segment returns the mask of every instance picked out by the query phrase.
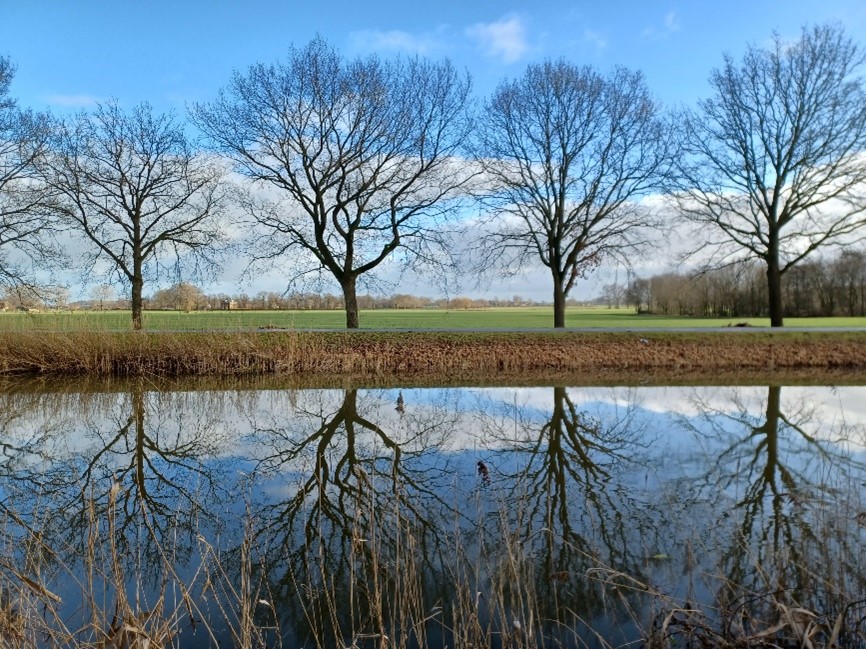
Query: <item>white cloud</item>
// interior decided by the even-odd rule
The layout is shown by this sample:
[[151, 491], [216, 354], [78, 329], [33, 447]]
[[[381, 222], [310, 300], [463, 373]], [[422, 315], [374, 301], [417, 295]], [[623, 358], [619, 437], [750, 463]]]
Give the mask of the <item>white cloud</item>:
[[58, 94], [46, 96], [44, 99], [48, 104], [68, 108], [87, 108], [92, 107], [101, 101], [101, 98], [95, 96], [82, 94], [78, 95], [73, 95]]
[[665, 15], [661, 26], [654, 25], [645, 28], [641, 34], [641, 38], [645, 40], [661, 40], [680, 30], [680, 23], [675, 11], [670, 11]]
[[487, 56], [501, 58], [504, 63], [513, 63], [521, 59], [529, 49], [526, 38], [525, 27], [519, 17], [511, 16], [489, 23], [478, 23], [466, 29], [466, 35], [475, 40]]
[[442, 50], [446, 49], [443, 40], [436, 33], [414, 34], [400, 30], [363, 30], [350, 33], [350, 39], [353, 49], [358, 51], [369, 52], [397, 51], [423, 55], [430, 55]]
[[669, 31], [679, 31], [680, 27], [675, 11], [670, 11], [665, 17], [665, 28]]
[[607, 47], [608, 43], [602, 34], [594, 30], [586, 29], [583, 34], [583, 41], [593, 45], [597, 50], [602, 50]]

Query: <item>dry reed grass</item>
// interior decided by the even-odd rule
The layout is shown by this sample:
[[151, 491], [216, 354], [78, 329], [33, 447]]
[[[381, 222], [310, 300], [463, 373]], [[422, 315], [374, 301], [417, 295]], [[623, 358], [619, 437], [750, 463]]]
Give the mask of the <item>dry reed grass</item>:
[[[399, 488], [384, 504], [371, 493], [359, 493], [345, 541], [347, 553], [341, 566], [335, 566], [328, 550], [333, 531], [323, 517], [314, 522], [301, 559], [290, 562], [282, 593], [273, 592], [270, 585], [281, 579], [256, 550], [260, 535], [250, 511], [239, 548], [228, 554], [200, 537], [199, 568], [183, 580], [167, 556], [160, 562], [157, 595], [143, 598], [142, 575], [131, 571], [115, 540], [116, 485], [103, 515], [90, 508], [79, 611], [84, 622], [73, 624], [61, 611], [61, 598], [51, 590], [57, 578], [53, 571], [81, 574], [58, 562], [59, 554], [44, 545], [40, 531], [29, 529], [23, 538], [9, 531], [24, 522], [8, 511], [2, 538], [18, 538], [20, 563], [0, 559], [0, 649], [166, 649], [184, 646], [182, 630], [195, 621], [200, 646], [250, 649], [283, 647], [279, 598], [289, 597], [300, 610], [305, 629], [295, 640], [319, 648], [425, 649], [436, 646], [512, 649], [643, 646], [649, 649], [769, 649], [773, 648], [830, 649], [863, 647], [866, 628], [865, 600], [845, 599], [843, 592], [823, 599], [829, 609], [815, 612], [790, 600], [785, 590], [768, 580], [766, 591], [743, 593], [723, 579], [719, 589], [738, 591], [718, 609], [681, 601], [656, 588], [646, 576], [628, 574], [605, 564], [598, 548], [578, 548], [546, 526], [531, 533], [580, 556], [585, 572], [563, 577], [556, 593], [564, 618], [555, 617], [542, 592], [541, 568], [526, 532], [528, 512], [517, 511], [486, 484], [475, 491], [475, 512], [465, 511], [455, 519], [439, 560], [432, 564], [451, 585], [431, 600], [423, 535], [407, 511]], [[572, 608], [582, 607], [573, 590], [576, 580], [582, 581], [581, 592], [596, 591], [603, 606], [593, 614], [632, 624], [642, 641], [615, 644]], [[193, 589], [212, 602], [229, 632], [221, 637], [210, 626]], [[771, 571], [770, 566], [754, 565], [756, 574]], [[265, 623], [256, 611], [266, 609]], [[16, 554], [5, 547], [4, 558]]]
[[0, 333], [0, 375], [179, 376], [232, 376], [255, 375], [379, 377], [398, 374], [404, 377], [444, 376], [487, 377], [514, 376], [535, 372], [549, 376], [598, 372], [609, 373], [653, 370], [667, 373], [801, 370], [861, 370], [866, 368], [866, 333], [668, 333], [664, 334], [626, 333], [593, 334], [572, 332], [543, 333], [361, 332], [279, 332], [127, 333], [92, 332], [44, 333], [30, 332]]
[[[117, 519], [125, 515], [116, 498], [121, 487], [115, 483], [108, 495], [108, 508], [99, 514], [95, 500], [90, 500], [83, 548], [49, 547], [47, 540], [51, 532], [30, 526], [14, 512], [5, 509], [5, 523], [0, 536], [7, 542], [0, 552], [0, 649], [174, 649], [184, 646], [184, 639], [197, 638], [195, 646], [224, 647], [227, 639], [235, 649], [280, 649], [270, 633], [254, 622], [250, 611], [258, 602], [251, 586], [252, 570], [248, 562], [250, 535], [245, 535], [240, 554], [241, 566], [227, 568], [223, 557], [200, 535], [199, 564], [190, 572], [180, 575], [171, 552], [157, 540], [158, 558], [155, 565], [144, 565], [135, 558], [135, 548], [120, 548]], [[157, 535], [144, 516], [140, 524], [145, 535]], [[223, 638], [216, 627], [229, 630]], [[212, 603], [215, 611], [206, 610]], [[240, 581], [235, 580], [239, 569]]]

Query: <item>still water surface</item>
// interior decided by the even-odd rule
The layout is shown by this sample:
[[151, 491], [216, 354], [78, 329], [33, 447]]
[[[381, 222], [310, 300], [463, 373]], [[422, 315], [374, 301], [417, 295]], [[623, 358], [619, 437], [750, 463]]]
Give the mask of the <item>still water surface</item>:
[[10, 389], [0, 394], [0, 632], [26, 646], [330, 647], [457, 646], [639, 646], [650, 638], [660, 646], [725, 638], [797, 643], [807, 636], [816, 646], [834, 636], [855, 647], [865, 614], [866, 387], [583, 387], [165, 391], [137, 382], [112, 391]]

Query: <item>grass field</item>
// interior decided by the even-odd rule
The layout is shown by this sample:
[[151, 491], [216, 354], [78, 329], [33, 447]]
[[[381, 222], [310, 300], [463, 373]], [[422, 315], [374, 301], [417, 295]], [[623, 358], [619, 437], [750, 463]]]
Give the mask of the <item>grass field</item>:
[[[417, 310], [374, 310], [361, 312], [360, 320], [362, 329], [495, 329], [552, 328], [552, 307], [517, 307], [468, 310], [421, 309]], [[259, 329], [315, 329], [338, 330], [345, 328], [345, 314], [341, 311], [203, 311], [198, 312], [150, 311], [144, 314], [145, 329], [152, 331], [217, 331]], [[566, 326], [576, 328], [693, 328], [724, 327], [744, 322], [755, 327], [770, 326], [767, 318], [697, 318], [636, 315], [632, 309], [570, 308], [567, 313]], [[90, 312], [0, 313], [0, 331], [126, 331], [131, 329], [131, 317], [129, 311]], [[833, 327], [866, 327], [866, 318], [790, 318], [785, 321], [786, 326]]]

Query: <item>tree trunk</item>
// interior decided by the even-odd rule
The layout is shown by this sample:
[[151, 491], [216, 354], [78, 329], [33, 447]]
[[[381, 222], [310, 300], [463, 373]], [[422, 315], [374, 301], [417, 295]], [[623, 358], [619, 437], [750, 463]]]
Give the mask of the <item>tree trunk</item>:
[[346, 325], [348, 329], [355, 329], [359, 328], [359, 324], [358, 305], [356, 291], [356, 277], [352, 276], [345, 279], [342, 284], [346, 317]]
[[136, 214], [133, 218], [132, 265], [131, 292], [131, 300], [133, 331], [140, 331], [143, 327], [142, 318], [143, 304], [142, 297], [144, 281], [143, 272], [143, 263], [144, 259], [141, 248], [141, 230], [140, 215]]
[[[553, 411], [550, 420], [551, 424], [550, 429], [552, 431], [557, 429], [553, 422], [559, 422], [560, 427], [565, 418], [567, 391], [565, 387], [554, 387]], [[548, 443], [552, 443], [550, 439]]]
[[138, 331], [142, 329], [142, 318], [143, 302], [142, 298], [143, 288], [143, 279], [141, 274], [136, 274], [132, 281], [131, 294], [132, 320], [133, 326], [133, 330]]
[[133, 413], [132, 413], [135, 423], [136, 445], [135, 443], [136, 455], [135, 462], [136, 466], [135, 477], [134, 479], [138, 488], [139, 493], [141, 498], [146, 498], [145, 466], [147, 461], [145, 449], [146, 440], [145, 425], [145, 412], [144, 389], [139, 383], [133, 388], [132, 397]]
[[770, 250], [767, 259], [767, 272], [769, 313], [772, 327], [783, 327], [783, 311], [781, 277], [777, 250]]
[[768, 386], [768, 398], [766, 410], [766, 419], [763, 425], [755, 430], [765, 435], [765, 443], [766, 465], [764, 469], [764, 474], [774, 481], [779, 461], [779, 422], [781, 417], [780, 398], [781, 386]]
[[565, 328], [565, 303], [566, 297], [564, 293], [562, 277], [554, 270], [553, 275], [554, 290], [553, 294], [554, 308], [554, 328]]
[[860, 287], [859, 296], [859, 314], [862, 318], [862, 316], [866, 315], [866, 284], [861, 283]]

